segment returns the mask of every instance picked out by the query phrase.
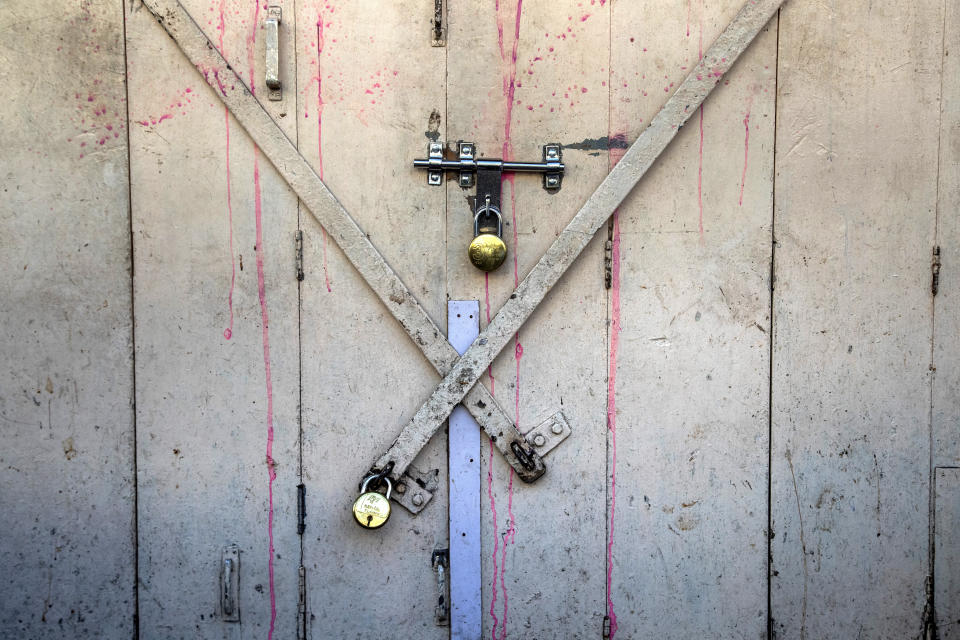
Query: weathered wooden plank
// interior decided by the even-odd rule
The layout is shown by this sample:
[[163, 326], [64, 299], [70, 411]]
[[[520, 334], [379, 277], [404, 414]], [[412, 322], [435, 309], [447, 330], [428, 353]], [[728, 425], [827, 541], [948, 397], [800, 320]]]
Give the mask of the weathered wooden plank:
[[[142, 635], [172, 637], [294, 636], [300, 544], [296, 531], [296, 488], [299, 478], [297, 282], [294, 267], [294, 239], [297, 228], [297, 201], [148, 11], [128, 7], [127, 22], [132, 163], [131, 182], [134, 232], [139, 505], [140, 625]], [[260, 25], [266, 14], [260, 7], [237, 1], [213, 2], [198, 0], [185, 6], [244, 78], [262, 94], [264, 54]], [[296, 78], [293, 67], [294, 10], [286, 3], [281, 30], [284, 101], [263, 103], [291, 136], [295, 129]], [[234, 542], [240, 549], [240, 624], [222, 622], [218, 608], [221, 548]]]
[[[616, 214], [611, 231], [609, 454], [608, 576], [611, 637], [765, 637], [766, 628], [768, 396], [773, 155], [777, 19], [773, 20]], [[614, 164], [705, 50], [741, 6], [738, 0], [707, 4], [678, 0], [652, 5], [614, 4], [612, 18], [610, 160]]]
[[0, 508], [5, 524], [0, 543], [0, 636], [14, 638], [83, 637], [130, 638], [134, 624], [134, 505], [132, 344], [130, 306], [130, 266], [122, 15], [120, 4], [43, 2], [0, 4], [0, 80], [5, 88], [0, 123], [4, 142], [0, 160], [0, 262], [6, 277], [0, 279], [0, 361], [0, 433], [4, 434], [0, 465]]
[[[415, 517], [395, 505], [390, 521], [379, 531], [362, 531], [349, 510], [357, 492], [358, 474], [392, 443], [400, 417], [411, 414], [437, 378], [433, 368], [314, 219], [303, 214], [305, 279], [302, 284], [303, 478], [307, 486], [308, 514], [304, 543], [309, 616], [313, 637], [348, 638], [398, 637], [444, 638], [449, 630], [435, 626], [436, 578], [430, 562], [433, 549], [447, 547], [446, 451], [442, 440], [435, 441], [415, 465], [422, 469], [439, 469], [443, 481], [430, 506]], [[424, 185], [424, 175], [411, 169], [412, 159], [422, 154], [429, 137], [443, 125], [445, 50], [429, 46], [433, 3], [379, 5], [374, 16], [368, 4], [336, 2], [298, 5], [297, 51], [299, 86], [297, 111], [299, 149], [438, 325], [445, 327], [446, 303], [443, 253], [443, 192]]]
[[960, 637], [960, 528], [960, 468], [938, 468], [935, 472], [935, 565], [934, 578], [937, 628], [940, 640], [952, 640]]
[[[484, 437], [482, 546], [483, 562], [483, 637], [595, 637], [600, 635], [603, 612], [603, 500], [605, 445], [603, 424], [605, 291], [603, 287], [603, 241], [591, 243], [580, 260], [496, 362], [483, 380], [524, 431], [561, 408], [571, 423], [574, 434], [550, 455], [547, 474], [531, 486], [519, 481]], [[575, 3], [538, 4], [512, 1], [450, 2], [448, 9], [448, 141], [475, 140], [482, 156], [539, 161], [545, 142], [564, 142], [567, 171], [561, 191], [553, 196], [542, 189], [539, 176], [506, 177], [503, 183], [504, 236], [510, 254], [502, 267], [487, 278], [467, 260], [467, 247], [472, 237], [472, 209], [454, 181], [447, 186], [447, 288], [452, 298], [481, 300], [481, 324], [485, 326], [606, 174], [607, 160], [578, 147], [583, 140], [605, 135], [607, 124], [607, 51], [609, 6], [578, 7]]]
[[781, 12], [777, 126], [772, 443], [772, 618], [776, 636], [807, 638], [833, 637], [912, 638], [920, 633], [928, 550], [930, 367], [931, 334], [930, 259], [936, 202], [937, 129], [940, 61], [944, 3], [932, 0], [903, 6], [792, 2]]
[[940, 154], [938, 168], [937, 238], [936, 243], [940, 248], [940, 267], [935, 301], [933, 410], [934, 466], [960, 466], [960, 342], [960, 214], [960, 100], [960, 84], [956, 80], [960, 75], [960, 5], [948, 1], [945, 5], [944, 39], [941, 78]]

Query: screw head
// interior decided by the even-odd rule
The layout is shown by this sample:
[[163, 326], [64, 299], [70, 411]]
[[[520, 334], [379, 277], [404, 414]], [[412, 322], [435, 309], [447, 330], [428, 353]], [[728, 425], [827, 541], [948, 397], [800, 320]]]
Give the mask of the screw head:
[[543, 447], [546, 443], [546, 438], [541, 434], [536, 434], [533, 440], [533, 444], [538, 447]]
[[422, 494], [418, 493], [413, 496], [411, 500], [414, 505], [417, 506], [421, 506], [424, 502]]
[[562, 425], [555, 421], [551, 427], [551, 432], [556, 435], [558, 435], [562, 434], [563, 430]]
[[395, 488], [396, 492], [401, 495], [405, 493], [406, 491], [406, 485], [404, 484], [398, 484]]
[[546, 175], [545, 178], [545, 186], [548, 188], [555, 188], [559, 186], [560, 180], [558, 176], [554, 175]]

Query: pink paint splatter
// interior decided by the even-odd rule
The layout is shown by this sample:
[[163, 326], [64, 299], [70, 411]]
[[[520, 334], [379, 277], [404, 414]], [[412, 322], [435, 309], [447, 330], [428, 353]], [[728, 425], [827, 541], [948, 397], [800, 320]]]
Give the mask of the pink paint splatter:
[[[616, 466], [617, 454], [616, 431], [616, 390], [617, 360], [621, 322], [620, 287], [621, 280], [620, 261], [620, 241], [619, 208], [613, 214], [612, 251], [611, 264], [611, 319], [608, 382], [607, 424], [610, 433], [611, 451], [609, 534], [607, 546], [607, 564], [606, 568], [607, 590], [607, 615], [610, 621], [610, 639], [614, 638], [618, 627], [612, 596], [613, 557], [616, 495]], [[626, 148], [610, 148], [609, 159], [611, 170], [625, 154]], [[613, 139], [620, 138], [626, 135], [622, 133], [609, 137]]]
[[[316, 24], [317, 30], [317, 40], [316, 48], [317, 58], [317, 105], [318, 147], [318, 171], [321, 182], [324, 178], [322, 144], [322, 115], [324, 104], [322, 93], [322, 75], [321, 54], [324, 46], [323, 33], [323, 19], [320, 15]], [[326, 288], [328, 292], [332, 292], [329, 276], [327, 254], [327, 231], [321, 226], [322, 236], [323, 258], [323, 268]]]
[[497, 629], [499, 622], [496, 612], [497, 590], [498, 561], [497, 557], [500, 537], [499, 538], [497, 513], [493, 489], [493, 462], [495, 458], [493, 441], [489, 440], [488, 473], [487, 481], [488, 487], [488, 494], [492, 519], [492, 527], [494, 534], [494, 545], [492, 557], [493, 568], [492, 591], [489, 613], [493, 621], [492, 632], [492, 640], [496, 640]]
[[748, 158], [749, 138], [749, 122], [754, 94], [751, 94], [748, 99], [747, 108], [743, 122], [745, 129], [744, 156], [744, 161], [741, 180], [739, 202], [739, 206], [742, 206], [745, 182], [746, 178]]

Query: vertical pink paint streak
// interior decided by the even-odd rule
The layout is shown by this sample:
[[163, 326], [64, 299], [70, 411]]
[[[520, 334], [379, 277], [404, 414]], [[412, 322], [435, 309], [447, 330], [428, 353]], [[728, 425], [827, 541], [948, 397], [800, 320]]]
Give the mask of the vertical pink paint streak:
[[[609, 535], [607, 546], [607, 564], [606, 568], [607, 590], [607, 615], [610, 621], [610, 639], [614, 638], [618, 628], [617, 619], [614, 609], [612, 584], [616, 494], [616, 471], [617, 453], [616, 430], [616, 389], [617, 361], [621, 323], [620, 287], [621, 280], [620, 261], [620, 242], [619, 209], [613, 213], [613, 226], [611, 268], [611, 314], [608, 383], [607, 424], [610, 435], [611, 450]], [[611, 169], [619, 162], [626, 150], [619, 148], [609, 151]]]
[[[231, 281], [228, 295], [229, 325], [223, 333], [225, 339], [230, 340], [233, 333], [234, 316], [233, 307], [233, 296], [235, 288], [236, 267], [233, 244], [232, 206], [231, 195], [230, 152], [230, 121], [229, 108], [224, 106], [225, 130], [226, 134], [225, 151], [226, 186], [226, 195], [228, 215], [229, 234], [229, 249], [231, 261]], [[221, 55], [225, 56], [224, 40], [225, 24], [225, 6], [226, 0], [221, 0], [219, 8], [219, 48]]]
[[[324, 104], [322, 93], [322, 77], [321, 54], [324, 45], [323, 34], [323, 22], [322, 15], [318, 15], [317, 25], [317, 82], [318, 86], [317, 93], [318, 104], [317, 113], [318, 135], [318, 168], [319, 176], [322, 182], [324, 177], [323, 162], [322, 139], [322, 115]], [[322, 235], [323, 257], [323, 264], [325, 283], [328, 292], [331, 292], [327, 258], [327, 233], [325, 228], [321, 227]]]
[[492, 593], [489, 613], [493, 621], [492, 632], [492, 640], [496, 640], [497, 629], [499, 621], [495, 611], [495, 607], [497, 598], [497, 587], [498, 563], [497, 555], [499, 546], [499, 538], [497, 514], [493, 489], [493, 463], [495, 458], [493, 441], [489, 440], [488, 473], [487, 481], [488, 485], [488, 493], [492, 518], [492, 526], [494, 534], [494, 547], [492, 557], [493, 568], [492, 589]]
[[[273, 424], [273, 397], [269, 340], [269, 323], [265, 290], [263, 238], [262, 231], [262, 205], [259, 166], [259, 148], [254, 144], [254, 181], [256, 240], [256, 256], [258, 283], [258, 295], [261, 307], [265, 376], [267, 400], [267, 426], [266, 459], [268, 473], [268, 575], [271, 611], [267, 639], [272, 640], [277, 615], [274, 572], [274, 545], [273, 524], [274, 518], [273, 495], [273, 485], [276, 475], [273, 454], [274, 429]], [[255, 67], [255, 43], [259, 20], [260, 5], [258, 0], [254, 0], [254, 9], [250, 34], [247, 39], [247, 46], [249, 77], [249, 88], [252, 95], [256, 96]]]
[[276, 604], [274, 584], [274, 547], [273, 524], [274, 513], [273, 502], [273, 485], [276, 475], [273, 454], [274, 429], [273, 422], [273, 396], [269, 339], [269, 322], [265, 288], [261, 190], [258, 162], [259, 148], [254, 146], [254, 180], [256, 239], [256, 257], [258, 284], [258, 294], [261, 310], [263, 351], [267, 401], [267, 414], [266, 419], [267, 427], [266, 460], [268, 471], [268, 528], [269, 550], [268, 566], [271, 612], [268, 640], [272, 638], [276, 616]]
[[[516, 9], [514, 16], [513, 40], [508, 57], [504, 41], [505, 22], [510, 14], [502, 11], [501, 0], [496, 0], [495, 4], [498, 34], [498, 43], [502, 62], [504, 66], [503, 83], [503, 95], [505, 99], [505, 115], [503, 149], [503, 158], [507, 160], [512, 159], [512, 144], [511, 133], [513, 108], [515, 103], [517, 60], [522, 10], [522, 0], [517, 0]], [[508, 528], [503, 537], [499, 570], [501, 590], [503, 594], [503, 612], [500, 639], [505, 639], [508, 609], [508, 597], [505, 582], [505, 568], [507, 545], [515, 542], [515, 520], [512, 512], [513, 482], [514, 472], [511, 467], [508, 488]], [[509, 183], [512, 217], [514, 248], [513, 254], [515, 286], [519, 283], [518, 270], [518, 246], [517, 213], [515, 198], [514, 175], [503, 176], [501, 184]], [[497, 563], [496, 554], [500, 536], [496, 526], [496, 516], [494, 512], [494, 531], [495, 535], [494, 552], [493, 598], [490, 612], [494, 622], [492, 632], [492, 640], [497, 640], [497, 618], [494, 612], [496, 595]], [[520, 371], [520, 361], [523, 351], [518, 332], [515, 337], [516, 378], [515, 383], [516, 420], [519, 425]], [[491, 507], [493, 507], [492, 488], [488, 487], [491, 497]]]
[[739, 200], [739, 206], [742, 206], [748, 159], [749, 137], [749, 123], [753, 99], [753, 95], [751, 95], [748, 100], [747, 109], [743, 123], [745, 127], [744, 161], [741, 180], [741, 184]]

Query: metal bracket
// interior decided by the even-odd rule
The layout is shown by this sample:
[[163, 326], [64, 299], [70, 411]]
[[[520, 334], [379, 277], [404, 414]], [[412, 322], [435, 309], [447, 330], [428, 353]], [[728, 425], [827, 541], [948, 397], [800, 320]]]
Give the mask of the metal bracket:
[[240, 622], [239, 595], [239, 582], [240, 554], [238, 545], [229, 545], [222, 550], [221, 557], [220, 592], [220, 610], [222, 622]]
[[266, 44], [265, 83], [268, 89], [268, 100], [273, 101], [282, 101], [282, 86], [280, 76], [279, 53], [279, 27], [281, 20], [281, 6], [269, 6], [267, 10], [267, 16], [264, 23], [266, 34], [265, 40]]
[[426, 507], [439, 487], [439, 470], [435, 469], [425, 473], [410, 465], [395, 484], [391, 498], [412, 514], [416, 515]]
[[438, 603], [435, 609], [435, 621], [437, 626], [449, 626], [449, 609], [448, 600], [446, 594], [447, 573], [449, 569], [449, 551], [446, 549], [438, 549], [433, 552], [431, 559], [433, 568], [437, 575]]

